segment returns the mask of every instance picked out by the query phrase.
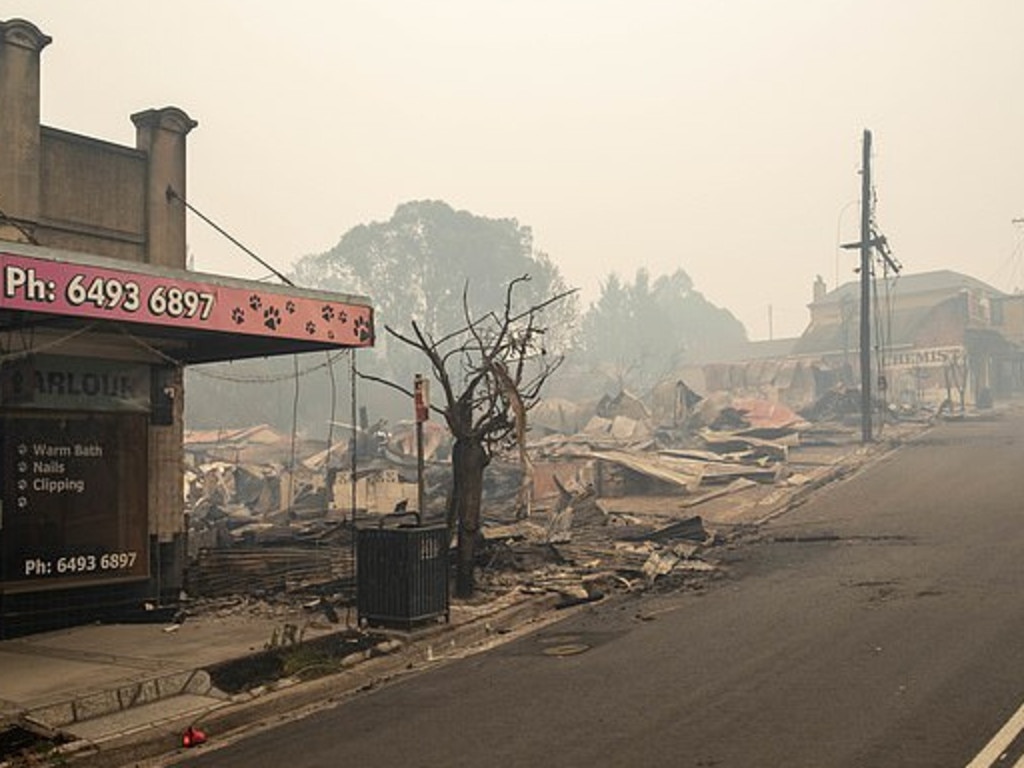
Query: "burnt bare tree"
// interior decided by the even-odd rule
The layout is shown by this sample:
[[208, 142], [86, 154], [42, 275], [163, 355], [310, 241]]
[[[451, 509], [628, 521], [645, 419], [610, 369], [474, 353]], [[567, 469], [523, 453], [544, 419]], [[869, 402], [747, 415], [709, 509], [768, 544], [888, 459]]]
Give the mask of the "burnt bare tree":
[[[426, 355], [444, 402], [430, 407], [444, 418], [454, 440], [452, 455], [453, 488], [448, 502], [448, 526], [458, 531], [456, 594], [462, 598], [474, 593], [473, 568], [480, 529], [484, 471], [495, 454], [517, 448], [528, 476], [529, 465], [524, 452], [527, 414], [538, 401], [543, 385], [561, 363], [562, 355], [548, 354], [544, 341], [547, 328], [541, 323], [543, 310], [575, 292], [569, 290], [518, 311], [515, 291], [530, 279], [527, 275], [511, 279], [506, 288], [503, 310], [473, 317], [468, 299], [468, 283], [462, 292], [465, 327], [436, 338], [413, 319], [410, 334], [385, 325], [386, 333]], [[527, 476], [519, 500], [520, 514], [528, 513]], [[370, 375], [365, 377], [409, 394], [413, 394], [400, 385]]]

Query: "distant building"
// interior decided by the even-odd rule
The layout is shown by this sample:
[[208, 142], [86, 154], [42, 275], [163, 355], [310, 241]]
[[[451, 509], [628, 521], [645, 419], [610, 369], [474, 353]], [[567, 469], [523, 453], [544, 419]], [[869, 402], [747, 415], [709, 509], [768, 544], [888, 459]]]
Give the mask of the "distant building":
[[[948, 399], [974, 404], [988, 398], [1005, 396], [1021, 389], [1021, 343], [1024, 339], [1024, 304], [975, 278], [948, 269], [876, 281], [871, 304], [871, 359], [879, 395], [895, 405], [938, 405]], [[816, 360], [835, 375], [835, 381], [859, 388], [860, 322], [860, 282], [850, 282], [827, 294], [816, 288], [814, 301], [810, 304], [811, 322], [792, 350], [795, 357]]]
[[[892, 406], [938, 408], [948, 400], [951, 406], [983, 404], [1024, 390], [1024, 295], [1008, 295], [972, 277], [946, 269], [874, 281], [871, 303], [871, 360], [875, 399]], [[676, 388], [681, 381], [702, 396], [717, 392], [782, 402], [796, 409], [807, 409], [831, 392], [860, 389], [860, 281], [847, 283], [830, 293], [820, 277], [814, 282], [809, 325], [799, 338], [747, 343], [720, 350], [718, 357], [680, 369], [655, 386], [650, 396], [658, 423], [669, 423], [678, 411]]]

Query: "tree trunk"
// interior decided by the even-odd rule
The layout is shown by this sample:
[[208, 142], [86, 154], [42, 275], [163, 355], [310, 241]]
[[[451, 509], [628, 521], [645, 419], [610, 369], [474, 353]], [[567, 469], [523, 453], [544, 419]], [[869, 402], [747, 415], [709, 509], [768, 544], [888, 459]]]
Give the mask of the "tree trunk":
[[474, 566], [477, 540], [479, 533], [484, 470], [488, 462], [488, 457], [481, 440], [458, 438], [454, 443], [452, 457], [454, 478], [452, 501], [458, 528], [456, 586], [455, 595], [464, 598], [471, 596], [474, 591]]

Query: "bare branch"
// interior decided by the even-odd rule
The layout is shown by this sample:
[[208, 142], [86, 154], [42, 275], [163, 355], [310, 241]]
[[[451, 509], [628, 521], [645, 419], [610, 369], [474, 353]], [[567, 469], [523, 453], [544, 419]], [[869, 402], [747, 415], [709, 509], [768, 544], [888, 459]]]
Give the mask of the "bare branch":
[[538, 312], [553, 304], [566, 298], [569, 296], [579, 292], [579, 288], [574, 288], [555, 295], [540, 303], [531, 307], [518, 315], [511, 318], [511, 322], [515, 322], [532, 313]]
[[357, 371], [357, 377], [362, 380], [368, 381], [380, 384], [413, 398], [415, 394], [410, 390], [392, 381], [372, 374], [368, 374], [361, 371]]
[[[434, 377], [443, 389], [446, 405], [443, 409], [431, 407], [443, 414], [456, 439], [478, 440], [490, 450], [507, 443], [514, 437], [514, 442], [522, 442], [525, 428], [525, 415], [537, 402], [542, 386], [562, 362], [561, 358], [540, 360], [532, 375], [527, 376], [528, 364], [535, 359], [536, 340], [547, 330], [538, 323], [540, 311], [574, 293], [577, 289], [562, 292], [515, 314], [512, 309], [516, 288], [531, 279], [528, 274], [510, 280], [506, 288], [504, 305], [500, 313], [488, 312], [473, 319], [469, 303], [469, 282], [463, 286], [462, 303], [466, 324], [464, 328], [437, 338], [424, 331], [414, 319], [411, 323], [412, 333], [407, 334], [386, 325], [387, 332], [400, 341], [423, 352], [430, 361]], [[409, 395], [408, 389], [383, 380], [378, 381]], [[458, 379], [453, 378], [452, 366], [460, 365], [461, 373]]]
[[[509, 321], [514, 323], [531, 313], [540, 311], [551, 305], [579, 292], [580, 288], [573, 288], [552, 296], [539, 304], [532, 306], [518, 315], [510, 317]], [[498, 320], [493, 312], [489, 312], [474, 320], [468, 322], [466, 327], [453, 331], [437, 340], [437, 344], [441, 345], [455, 337], [469, 332], [470, 328], [479, 325], [489, 319]]]
[[[413, 391], [393, 381], [372, 374], [368, 374], [358, 370], [356, 374], [359, 379], [383, 385], [413, 399], [415, 396]], [[428, 404], [430, 409], [440, 415], [444, 415], [444, 409]]]

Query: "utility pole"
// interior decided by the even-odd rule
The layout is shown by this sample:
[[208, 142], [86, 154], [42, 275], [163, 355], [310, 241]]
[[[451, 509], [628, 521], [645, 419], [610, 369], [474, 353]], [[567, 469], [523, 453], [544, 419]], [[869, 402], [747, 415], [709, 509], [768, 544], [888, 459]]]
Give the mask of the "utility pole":
[[860, 253], [860, 348], [862, 443], [872, 442], [872, 380], [871, 357], [871, 324], [870, 317], [871, 303], [873, 250], [877, 248], [884, 263], [886, 271], [901, 272], [902, 266], [893, 256], [886, 237], [875, 230], [872, 208], [871, 159], [872, 135], [870, 130], [864, 130], [863, 141], [860, 242], [840, 245], [844, 249], [858, 249]]
[[873, 245], [871, 227], [871, 178], [870, 167], [872, 136], [870, 130], [865, 130], [863, 136], [861, 204], [860, 257], [860, 354], [861, 388], [862, 443], [869, 443], [872, 439], [872, 418], [870, 330], [871, 253]]

